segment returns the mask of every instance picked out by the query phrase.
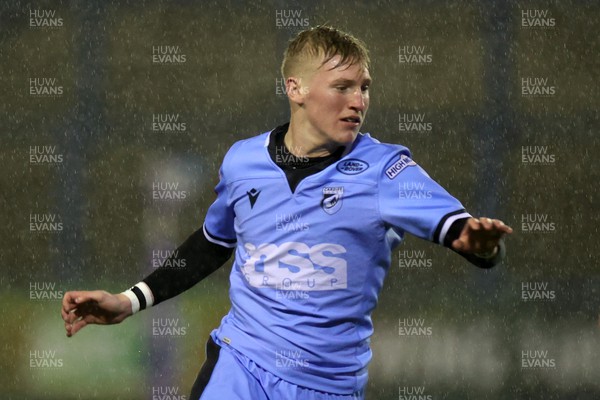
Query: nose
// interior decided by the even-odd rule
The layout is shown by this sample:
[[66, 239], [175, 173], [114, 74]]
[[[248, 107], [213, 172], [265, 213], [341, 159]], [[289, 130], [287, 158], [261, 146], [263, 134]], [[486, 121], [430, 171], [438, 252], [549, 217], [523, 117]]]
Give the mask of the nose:
[[368, 105], [368, 93], [363, 92], [361, 88], [357, 88], [351, 95], [352, 96], [350, 102], [349, 107], [356, 112], [363, 113], [366, 109]]

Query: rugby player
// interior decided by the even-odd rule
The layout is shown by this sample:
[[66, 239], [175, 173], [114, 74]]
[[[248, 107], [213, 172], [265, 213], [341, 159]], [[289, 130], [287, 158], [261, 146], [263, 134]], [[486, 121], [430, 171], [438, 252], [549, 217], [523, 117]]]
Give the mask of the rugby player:
[[[254, 399], [363, 399], [371, 353], [369, 339], [373, 332], [371, 317], [390, 263], [392, 250], [401, 243], [406, 233], [450, 248], [478, 267], [489, 268], [499, 263], [506, 252], [502, 238], [513, 230], [500, 220], [473, 216], [416, 163], [406, 146], [382, 143], [367, 133], [358, 133], [369, 109], [370, 59], [364, 44], [354, 37], [329, 26], [318, 26], [299, 33], [290, 43], [284, 55], [282, 70], [291, 112], [289, 123], [234, 144], [223, 158], [214, 203], [209, 207], [203, 225], [179, 247], [171, 258], [186, 259], [186, 268], [173, 269], [163, 266], [123, 293], [113, 295], [104, 291], [72, 291], [65, 294], [61, 310], [68, 337], [90, 324], [115, 324], [144, 309], [154, 306], [187, 290], [223, 265], [236, 252], [230, 278], [231, 309], [207, 340], [207, 358], [192, 389], [191, 400]], [[406, 187], [418, 187], [428, 196], [415, 196], [402, 192]]]

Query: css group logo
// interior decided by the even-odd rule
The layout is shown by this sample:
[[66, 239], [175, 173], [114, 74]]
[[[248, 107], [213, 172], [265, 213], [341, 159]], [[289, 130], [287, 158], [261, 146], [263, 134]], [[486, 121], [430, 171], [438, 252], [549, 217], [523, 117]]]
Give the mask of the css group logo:
[[280, 290], [299, 290], [306, 291], [337, 290], [347, 288], [347, 262], [345, 258], [347, 251], [345, 247], [337, 244], [323, 243], [310, 246], [301, 242], [286, 242], [279, 245], [272, 243], [264, 243], [257, 246], [251, 243], [243, 244], [247, 255], [241, 268], [247, 281], [251, 286], [259, 288], [272, 288]]

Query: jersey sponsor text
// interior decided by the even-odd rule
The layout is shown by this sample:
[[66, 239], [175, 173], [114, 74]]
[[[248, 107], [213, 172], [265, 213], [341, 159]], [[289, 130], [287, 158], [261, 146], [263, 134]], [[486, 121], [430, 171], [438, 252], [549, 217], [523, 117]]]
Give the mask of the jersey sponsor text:
[[247, 281], [251, 286], [261, 288], [275, 288], [279, 290], [300, 290], [304, 291], [335, 290], [347, 288], [347, 263], [343, 256], [347, 253], [346, 248], [340, 245], [329, 243], [318, 244], [311, 247], [304, 243], [298, 242], [286, 242], [279, 245], [271, 243], [264, 243], [258, 246], [248, 242], [244, 246], [248, 256], [241, 268]]

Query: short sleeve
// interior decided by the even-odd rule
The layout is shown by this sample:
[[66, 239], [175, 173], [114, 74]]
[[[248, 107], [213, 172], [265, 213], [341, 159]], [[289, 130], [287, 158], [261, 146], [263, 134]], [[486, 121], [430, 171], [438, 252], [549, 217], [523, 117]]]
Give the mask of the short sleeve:
[[423, 239], [440, 244], [444, 244], [444, 239], [452, 223], [458, 219], [470, 217], [461, 203], [430, 177], [417, 163], [412, 160], [410, 152], [406, 149], [402, 149], [387, 161], [379, 177], [379, 207], [382, 220], [401, 235], [406, 232]]
[[217, 198], [208, 209], [203, 226], [204, 234], [210, 242], [226, 247], [231, 248], [235, 247], [236, 243], [236, 235], [234, 225], [235, 214], [230, 199], [226, 175], [225, 160], [219, 171], [219, 182], [215, 188]]

